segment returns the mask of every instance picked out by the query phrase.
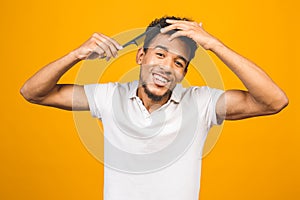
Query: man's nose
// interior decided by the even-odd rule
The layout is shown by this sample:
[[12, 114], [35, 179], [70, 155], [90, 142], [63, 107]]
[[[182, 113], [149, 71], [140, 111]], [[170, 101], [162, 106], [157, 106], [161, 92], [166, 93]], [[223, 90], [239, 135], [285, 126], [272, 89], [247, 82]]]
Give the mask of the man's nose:
[[173, 60], [171, 56], [166, 56], [163, 60], [164, 65], [170, 67], [172, 67], [172, 64]]
[[160, 64], [162, 69], [166, 72], [164, 73], [166, 73], [170, 74], [172, 69], [172, 64], [173, 62], [171, 58], [169, 57], [165, 57]]

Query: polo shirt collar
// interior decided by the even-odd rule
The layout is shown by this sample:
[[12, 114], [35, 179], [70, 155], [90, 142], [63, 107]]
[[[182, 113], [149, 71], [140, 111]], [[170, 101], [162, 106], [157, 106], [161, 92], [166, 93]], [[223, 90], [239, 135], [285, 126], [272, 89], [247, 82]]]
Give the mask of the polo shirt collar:
[[[182, 96], [182, 92], [183, 88], [181, 84], [177, 84], [174, 89], [173, 88], [172, 94], [170, 98], [170, 100], [175, 102], [178, 103], [180, 102]], [[138, 85], [139, 81], [138, 82], [137, 80], [132, 82], [132, 85], [129, 90], [128, 97], [129, 99], [138, 97], [137, 94]]]

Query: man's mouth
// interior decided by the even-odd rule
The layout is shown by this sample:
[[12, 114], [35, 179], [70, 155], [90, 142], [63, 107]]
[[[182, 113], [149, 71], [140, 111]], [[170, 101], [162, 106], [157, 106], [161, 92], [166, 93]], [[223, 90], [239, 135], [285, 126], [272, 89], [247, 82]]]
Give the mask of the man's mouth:
[[169, 80], [165, 77], [159, 74], [155, 73], [151, 74], [153, 75], [153, 79], [155, 84], [162, 87], [167, 85], [170, 80]]

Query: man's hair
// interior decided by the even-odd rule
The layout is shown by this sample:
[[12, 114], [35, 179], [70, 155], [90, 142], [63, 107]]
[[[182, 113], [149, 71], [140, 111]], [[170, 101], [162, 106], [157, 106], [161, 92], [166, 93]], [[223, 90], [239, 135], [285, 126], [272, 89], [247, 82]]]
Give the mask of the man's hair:
[[[153, 29], [147, 33], [144, 42], [144, 46], [143, 46], [145, 54], [147, 51], [147, 46], [148, 48], [151, 42], [160, 32], [160, 28], [163, 28], [169, 26], [170, 24], [165, 21], [168, 19], [180, 20], [187, 21], [193, 21], [187, 18], [183, 18], [172, 16], [166, 16], [164, 17], [155, 19], [149, 24], [146, 30], [146, 32], [151, 29]], [[184, 36], [179, 36], [181, 37], [177, 37], [181, 40], [190, 48], [190, 55], [188, 59], [188, 63], [193, 57], [194, 59], [196, 48], [197, 50], [197, 45], [195, 41], [188, 37]], [[176, 32], [180, 30], [176, 29], [174, 30], [169, 31], [165, 34], [171, 35]], [[187, 71], [187, 66], [186, 69]]]

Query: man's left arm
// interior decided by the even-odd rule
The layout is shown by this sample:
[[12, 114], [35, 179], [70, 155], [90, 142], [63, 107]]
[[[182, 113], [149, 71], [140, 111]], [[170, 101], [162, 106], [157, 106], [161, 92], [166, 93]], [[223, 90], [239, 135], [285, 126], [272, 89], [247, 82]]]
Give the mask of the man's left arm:
[[234, 120], [263, 115], [275, 114], [283, 109], [288, 103], [288, 99], [284, 92], [279, 88], [265, 72], [254, 63], [230, 49], [220, 42], [218, 42], [211, 46], [210, 50], [214, 52], [238, 77], [246, 87], [248, 91], [238, 90], [228, 90], [219, 98], [217, 105], [217, 116], [226, 119]]
[[171, 39], [180, 36], [186, 36], [191, 38], [205, 49], [210, 50], [214, 53], [235, 73], [245, 86], [248, 91], [238, 90], [228, 90], [224, 92], [218, 101], [216, 109], [218, 118], [223, 118], [231, 120], [234, 120], [264, 115], [274, 114], [282, 110], [288, 103], [288, 99], [285, 94], [261, 68], [251, 61], [235, 52], [226, 46], [220, 41], [205, 31], [202, 27], [202, 25], [195, 22], [168, 20], [171, 25], [165, 28], [161, 32], [166, 32], [172, 29], [178, 29], [181, 31], [178, 31], [171, 36]]

